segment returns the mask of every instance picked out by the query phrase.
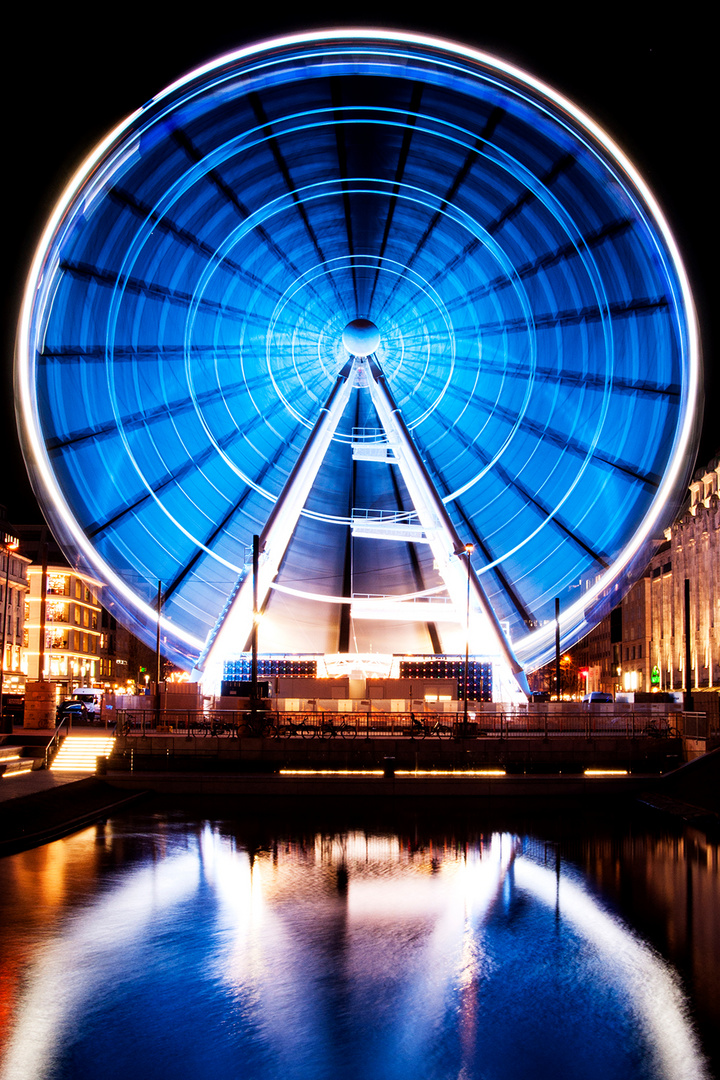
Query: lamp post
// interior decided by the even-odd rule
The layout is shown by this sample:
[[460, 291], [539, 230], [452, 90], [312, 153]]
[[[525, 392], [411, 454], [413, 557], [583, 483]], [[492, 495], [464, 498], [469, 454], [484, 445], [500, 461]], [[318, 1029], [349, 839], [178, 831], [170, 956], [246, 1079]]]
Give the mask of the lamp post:
[[556, 673], [556, 700], [561, 702], [561, 677], [560, 654], [560, 599], [555, 597], [555, 636], [556, 658], [555, 663]]
[[[162, 583], [158, 579], [157, 602], [156, 639], [156, 657], [155, 700], [155, 708], [154, 725], [156, 730], [160, 722], [161, 705], [162, 701], [160, 685], [162, 672], [160, 644], [161, 630], [162, 590]], [[143, 728], [143, 737], [146, 731]]]
[[259, 546], [259, 535], [253, 534], [252, 566], [252, 623], [251, 646], [251, 722], [255, 724], [258, 708], [258, 584], [260, 547]]
[[473, 544], [467, 543], [464, 548], [467, 564], [467, 589], [466, 612], [466, 643], [464, 677], [464, 698], [463, 721], [463, 737], [467, 737], [468, 733], [468, 700], [469, 678], [469, 631], [470, 609], [470, 558], [474, 548]]
[[12, 720], [10, 719], [8, 727], [6, 727], [3, 703], [3, 690], [5, 659], [8, 599], [10, 564], [11, 552], [17, 550], [19, 546], [19, 540], [10, 533], [4, 533], [3, 544], [6, 560], [6, 567], [1, 638], [2, 642], [0, 654], [0, 730], [3, 734], [7, 733], [12, 734]]

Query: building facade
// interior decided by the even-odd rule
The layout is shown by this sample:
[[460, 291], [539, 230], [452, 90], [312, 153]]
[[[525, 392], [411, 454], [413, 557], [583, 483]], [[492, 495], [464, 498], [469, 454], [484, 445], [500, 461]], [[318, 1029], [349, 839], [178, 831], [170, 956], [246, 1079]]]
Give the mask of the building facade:
[[685, 666], [686, 646], [686, 589], [689, 603], [690, 670], [689, 689], [720, 689], [720, 634], [717, 626], [720, 615], [720, 457], [716, 457], [704, 468], [695, 472], [690, 487], [689, 498], [653, 555], [647, 570], [609, 615], [588, 636], [588, 688], [613, 692], [679, 691], [686, 688]]
[[155, 677], [157, 664], [155, 651], [143, 643], [129, 630], [117, 621], [113, 613], [102, 607], [100, 623], [101, 629], [98, 683], [106, 690], [122, 694], [133, 694], [144, 689]]
[[28, 679], [37, 680], [41, 677], [57, 684], [61, 696], [70, 696], [76, 687], [94, 684], [98, 680], [101, 630], [100, 582], [65, 565], [47, 565], [44, 590], [42, 565], [33, 564], [28, 570], [29, 588], [26, 611], [26, 671]]
[[720, 612], [720, 458], [715, 457], [704, 470], [696, 471], [690, 487], [690, 500], [669, 531], [669, 552], [657, 554], [652, 563], [652, 606], [650, 632], [652, 666], [658, 669], [660, 688], [679, 689], [685, 685], [685, 628], [686, 587], [689, 593], [690, 687], [699, 689], [720, 687], [720, 636], [717, 631]]
[[3, 672], [3, 693], [19, 693], [24, 689], [26, 665], [25, 648], [25, 622], [26, 600], [28, 589], [28, 569], [30, 560], [17, 552], [3, 546], [0, 550], [0, 617], [4, 618], [4, 652], [0, 659]]

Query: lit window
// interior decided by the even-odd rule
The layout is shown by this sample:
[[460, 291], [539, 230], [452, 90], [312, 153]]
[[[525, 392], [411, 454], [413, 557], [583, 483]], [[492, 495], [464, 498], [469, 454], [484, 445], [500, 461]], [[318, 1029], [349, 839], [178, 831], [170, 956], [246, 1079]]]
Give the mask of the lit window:
[[54, 573], [49, 573], [47, 579], [47, 592], [52, 594], [69, 595], [68, 579], [67, 575]]

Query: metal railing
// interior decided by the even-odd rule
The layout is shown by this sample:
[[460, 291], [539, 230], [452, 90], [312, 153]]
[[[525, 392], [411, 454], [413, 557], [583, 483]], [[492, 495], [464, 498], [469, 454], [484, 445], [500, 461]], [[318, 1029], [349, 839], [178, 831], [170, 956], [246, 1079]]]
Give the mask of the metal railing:
[[396, 524], [406, 524], [417, 525], [421, 523], [416, 510], [391, 510], [376, 508], [352, 508], [352, 521], [367, 521], [371, 523]]
[[366, 601], [387, 601], [391, 603], [402, 603], [404, 607], [409, 604], [429, 604], [447, 607], [453, 604], [452, 598], [446, 595], [441, 595], [426, 589], [422, 594], [416, 594], [407, 596], [403, 595], [396, 598], [392, 595], [384, 594], [365, 593], [353, 592], [351, 599]]
[[[61, 721], [54, 732], [53, 736], [46, 746], [45, 751], [45, 762], [44, 767], [47, 771], [60, 746], [60, 738], [61, 734], [64, 736], [68, 734], [70, 730], [70, 716], [66, 716]], [[67, 730], [63, 733], [62, 728], [67, 723]]]
[[707, 740], [710, 733], [709, 717], [704, 713], [696, 712], [687, 712], [683, 714], [683, 727], [685, 737], [696, 739]]
[[149, 734], [168, 734], [190, 738], [236, 738], [240, 737], [325, 739], [432, 738], [509, 739], [527, 737], [550, 739], [557, 737], [594, 738], [678, 738], [698, 729], [705, 714], [674, 714], [668, 717], [658, 717], [635, 711], [601, 714], [589, 709], [559, 713], [528, 709], [483, 713], [470, 711], [466, 730], [462, 712], [344, 712], [324, 710], [276, 713], [269, 710], [203, 710], [118, 710], [116, 736], [142, 736]]
[[387, 443], [388, 439], [387, 434], [384, 428], [364, 427], [353, 427], [352, 432], [352, 439], [353, 443]]

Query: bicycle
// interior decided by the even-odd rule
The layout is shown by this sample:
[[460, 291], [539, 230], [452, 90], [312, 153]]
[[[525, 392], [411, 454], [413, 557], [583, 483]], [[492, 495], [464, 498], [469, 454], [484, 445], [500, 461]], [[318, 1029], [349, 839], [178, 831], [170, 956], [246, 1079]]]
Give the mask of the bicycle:
[[343, 738], [354, 739], [357, 734], [356, 726], [351, 725], [344, 720], [337, 722], [331, 719], [322, 721], [318, 733], [321, 738], [334, 738], [339, 736]]
[[270, 736], [275, 734], [276, 729], [272, 719], [261, 713], [255, 713], [247, 717], [246, 722], [246, 734], [251, 737], [261, 738]]
[[434, 736], [442, 738], [449, 738], [453, 736], [453, 727], [441, 723], [439, 719], [432, 723], [422, 721], [413, 716], [410, 733], [412, 738], [417, 738], [421, 739], [430, 736]]
[[215, 716], [210, 716], [209, 718], [196, 721], [191, 730], [193, 734], [199, 737], [220, 737], [225, 736], [236, 737], [238, 733], [237, 730], [237, 725]]
[[647, 724], [638, 734], [642, 736], [646, 736], [656, 738], [675, 738], [679, 737], [679, 733], [677, 729], [667, 721], [661, 722], [654, 720], [650, 720]]
[[427, 727], [425, 723], [413, 715], [412, 714], [411, 719], [410, 738], [424, 739], [427, 734]]
[[303, 720], [295, 722], [287, 718], [278, 723], [276, 730], [278, 736], [282, 738], [286, 738], [294, 736], [300, 736], [304, 738], [314, 738], [318, 733], [318, 729], [317, 725], [312, 725]]
[[115, 729], [116, 736], [122, 736], [131, 734], [139, 725], [137, 719], [133, 716], [126, 716], [117, 721]]

